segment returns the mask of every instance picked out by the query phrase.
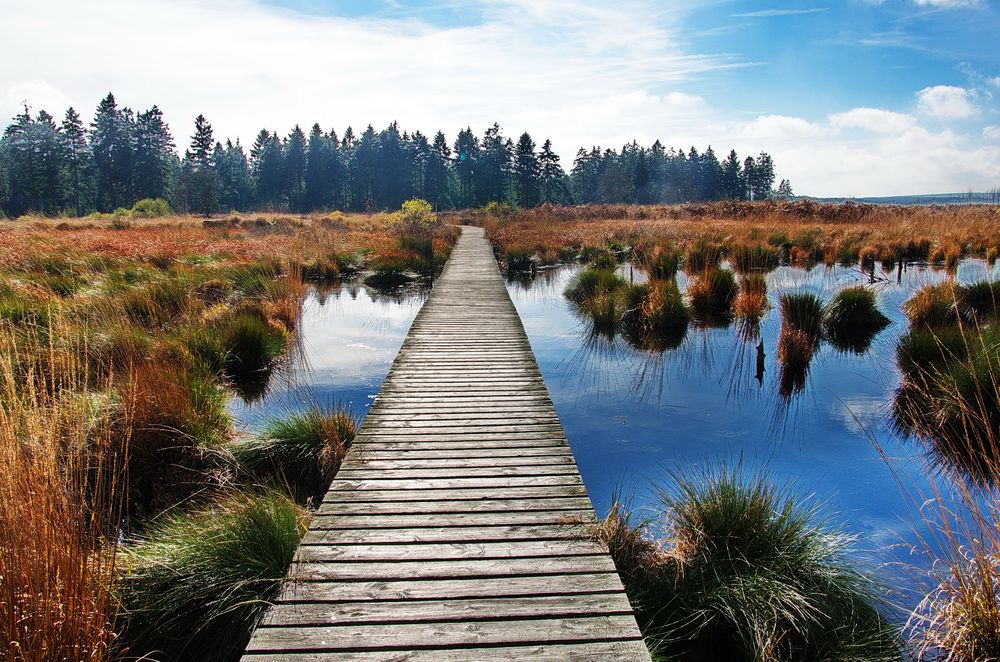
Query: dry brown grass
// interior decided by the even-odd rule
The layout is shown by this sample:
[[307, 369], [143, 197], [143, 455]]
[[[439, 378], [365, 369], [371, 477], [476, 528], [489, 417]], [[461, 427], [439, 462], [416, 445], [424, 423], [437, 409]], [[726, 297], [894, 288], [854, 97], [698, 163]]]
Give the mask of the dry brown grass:
[[62, 358], [77, 389], [69, 396], [55, 398], [49, 389], [37, 389], [38, 379], [24, 379], [15, 357], [20, 354], [61, 353], [60, 349], [34, 339], [17, 339], [4, 328], [0, 334], [0, 566], [0, 658], [29, 661], [105, 659], [112, 641], [114, 616], [117, 607], [113, 595], [117, 533], [115, 513], [120, 512], [121, 460], [128, 437], [118, 428], [113, 433], [110, 419], [99, 415], [88, 389], [85, 365], [75, 362], [71, 354]]
[[506, 251], [523, 249], [541, 256], [542, 260], [551, 262], [567, 247], [603, 247], [610, 241], [649, 246], [672, 244], [686, 251], [701, 242], [715, 242], [728, 249], [743, 245], [763, 244], [786, 250], [792, 264], [868, 260], [926, 259], [928, 246], [940, 251], [940, 261], [951, 263], [963, 255], [984, 256], [995, 255], [1000, 235], [1000, 208], [988, 206], [924, 206], [914, 207], [841, 204], [804, 202], [722, 203], [662, 206], [593, 205], [570, 207], [545, 206], [518, 212], [508, 219], [490, 217], [482, 212], [457, 214], [454, 218], [484, 225], [492, 241]]

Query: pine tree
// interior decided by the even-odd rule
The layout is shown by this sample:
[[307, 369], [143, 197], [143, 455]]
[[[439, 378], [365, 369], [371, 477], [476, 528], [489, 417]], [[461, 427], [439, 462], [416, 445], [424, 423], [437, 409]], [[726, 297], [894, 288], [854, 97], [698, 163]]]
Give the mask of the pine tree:
[[551, 140], [546, 139], [539, 154], [541, 189], [541, 202], [564, 204], [571, 202], [566, 181], [566, 174], [560, 164], [560, 157], [553, 151]]
[[6, 214], [17, 215], [30, 211], [53, 215], [60, 210], [63, 196], [61, 185], [62, 150], [60, 132], [51, 115], [41, 110], [35, 119], [31, 117], [29, 110], [26, 106], [24, 112], [15, 117], [15, 122], [6, 129], [0, 145], [0, 153], [5, 161], [4, 176], [7, 200]]
[[155, 105], [136, 117], [135, 136], [134, 140], [135, 148], [132, 175], [134, 196], [138, 199], [149, 198], [166, 198], [170, 176], [174, 159], [174, 142], [159, 108]]
[[451, 152], [444, 133], [439, 131], [435, 134], [428, 160], [425, 175], [425, 191], [426, 199], [438, 210], [451, 205], [450, 191], [451, 187]]
[[749, 178], [754, 200], [763, 200], [771, 197], [775, 176], [773, 162], [770, 156], [766, 152], [761, 152], [755, 162], [752, 174]]
[[351, 149], [349, 170], [350, 202], [351, 208], [357, 211], [369, 211], [374, 210], [376, 205], [375, 192], [376, 172], [378, 165], [378, 137], [370, 124]]
[[96, 206], [99, 211], [110, 211], [118, 207], [121, 198], [116, 179], [116, 166], [117, 150], [120, 143], [118, 136], [121, 122], [115, 98], [110, 92], [98, 105], [91, 127], [90, 141], [95, 172], [95, 186]]
[[302, 212], [305, 190], [306, 154], [306, 141], [304, 133], [299, 126], [295, 126], [285, 141], [284, 150], [284, 183], [283, 194], [292, 210]]
[[470, 127], [459, 131], [454, 146], [454, 167], [458, 182], [457, 207], [466, 208], [474, 206], [478, 197], [476, 189], [477, 185], [477, 171], [480, 154], [480, 146], [477, 138], [472, 131]]
[[60, 135], [62, 156], [62, 177], [63, 208], [73, 214], [82, 215], [90, 211], [93, 204], [93, 172], [91, 154], [86, 132], [79, 114], [71, 107], [67, 109], [62, 123]]
[[304, 208], [309, 209], [318, 209], [330, 206], [333, 192], [332, 171], [331, 161], [335, 158], [335, 152], [330, 139], [322, 130], [317, 122], [312, 127], [310, 131], [306, 153], [306, 167], [304, 179]]
[[722, 164], [722, 177], [720, 183], [720, 191], [722, 199], [737, 200], [744, 200], [746, 187], [742, 184], [742, 170], [738, 155], [735, 150], [731, 150], [728, 156]]
[[495, 123], [485, 131], [479, 156], [477, 160], [476, 185], [476, 203], [481, 206], [491, 202], [499, 202], [506, 201], [510, 196], [511, 166], [513, 147], [512, 142], [503, 135], [500, 125]]
[[743, 166], [743, 174], [741, 182], [744, 193], [743, 200], [754, 200], [755, 184], [757, 180], [756, 171], [756, 162], [752, 156], [748, 156], [745, 160]]
[[199, 114], [195, 120], [195, 131], [191, 138], [189, 149], [185, 153], [182, 178], [183, 207], [197, 213], [210, 214], [218, 210], [220, 189], [219, 176], [215, 169], [214, 158], [217, 152], [213, 129], [204, 116]]
[[791, 200], [794, 196], [794, 195], [789, 179], [782, 179], [776, 192], [776, 197], [781, 200]]
[[239, 141], [235, 145], [228, 139], [224, 148], [218, 141], [213, 152], [214, 167], [218, 178], [220, 206], [224, 210], [243, 210], [247, 208], [252, 198], [250, 173], [247, 158]]
[[513, 175], [515, 193], [514, 197], [517, 205], [523, 208], [528, 208], [536, 206], [540, 203], [541, 193], [541, 168], [538, 157], [535, 152], [536, 145], [527, 132], [521, 135], [515, 148], [514, 156]]

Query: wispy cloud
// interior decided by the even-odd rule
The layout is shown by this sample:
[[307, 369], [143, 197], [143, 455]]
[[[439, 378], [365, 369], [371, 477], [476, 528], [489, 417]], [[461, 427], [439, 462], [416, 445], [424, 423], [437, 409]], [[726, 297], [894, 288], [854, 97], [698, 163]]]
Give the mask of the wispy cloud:
[[770, 9], [739, 13], [732, 13], [730, 17], [757, 18], [790, 16], [819, 13], [827, 11], [827, 7], [816, 7], [818, 8], [798, 9]]

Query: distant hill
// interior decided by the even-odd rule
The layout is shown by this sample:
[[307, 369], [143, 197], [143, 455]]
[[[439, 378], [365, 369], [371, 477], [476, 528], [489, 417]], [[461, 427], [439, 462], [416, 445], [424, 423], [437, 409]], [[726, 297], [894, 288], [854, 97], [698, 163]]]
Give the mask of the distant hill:
[[976, 192], [914, 195], [871, 197], [830, 197], [796, 196], [796, 199], [805, 199], [823, 202], [843, 202], [850, 201], [859, 203], [909, 205], [928, 205], [932, 204], [945, 205], [988, 204], [1000, 204], [1000, 191], [995, 190], [991, 192]]

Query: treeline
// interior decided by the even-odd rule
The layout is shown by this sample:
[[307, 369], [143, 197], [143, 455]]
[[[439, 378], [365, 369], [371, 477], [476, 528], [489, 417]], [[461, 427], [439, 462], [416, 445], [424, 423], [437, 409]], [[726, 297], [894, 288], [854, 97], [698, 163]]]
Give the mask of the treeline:
[[658, 141], [647, 149], [634, 142], [618, 150], [597, 148], [580, 150], [568, 175], [548, 139], [539, 147], [527, 132], [514, 142], [494, 123], [480, 138], [469, 128], [460, 131], [452, 144], [440, 130], [432, 137], [400, 130], [395, 122], [377, 133], [370, 124], [359, 136], [349, 127], [340, 135], [314, 124], [307, 135], [298, 125], [285, 137], [262, 129], [247, 152], [240, 141], [217, 141], [210, 123], [200, 115], [183, 156], [178, 155], [174, 140], [158, 106], [139, 113], [118, 104], [110, 92], [99, 104], [89, 128], [71, 107], [60, 122], [43, 110], [32, 116], [27, 107], [5, 130], [0, 141], [0, 212], [12, 218], [25, 213], [78, 215], [127, 208], [142, 199], [167, 199], [175, 210], [198, 213], [256, 209], [302, 212], [324, 209], [367, 211], [395, 209], [414, 196], [428, 200], [438, 209], [478, 207], [496, 201], [529, 208], [544, 203], [653, 203], [755, 198], [792, 195], [787, 180], [774, 192], [774, 165], [767, 153], [741, 161], [734, 151], [721, 163], [710, 147], [702, 153], [664, 148]]

